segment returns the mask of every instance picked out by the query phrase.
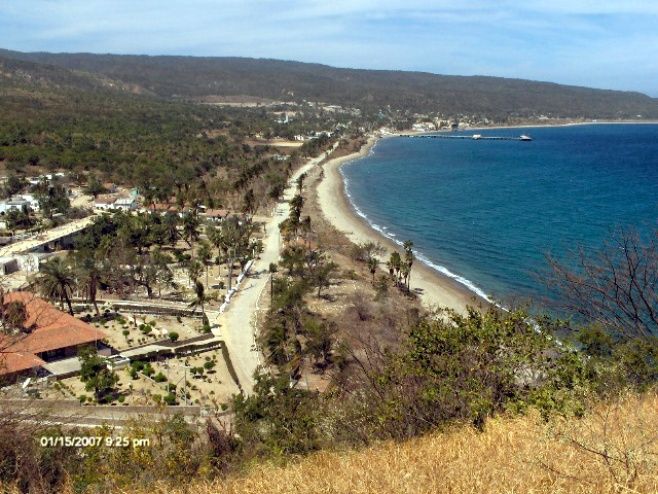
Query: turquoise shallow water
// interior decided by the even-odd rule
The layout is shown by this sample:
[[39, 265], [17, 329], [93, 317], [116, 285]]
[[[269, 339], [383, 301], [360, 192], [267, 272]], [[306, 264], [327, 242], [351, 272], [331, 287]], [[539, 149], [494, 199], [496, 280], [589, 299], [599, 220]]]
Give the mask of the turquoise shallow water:
[[459, 280], [473, 290], [503, 303], [529, 298], [536, 302], [556, 298], [546, 287], [544, 277], [547, 267], [545, 256], [548, 252], [560, 259], [569, 260], [568, 253], [580, 246], [589, 249], [598, 248], [617, 226], [632, 227], [647, 233], [658, 227], [658, 125], [589, 125], [569, 127], [485, 130], [476, 132], [486, 136], [505, 136], [532, 135], [533, 142], [397, 138], [381, 139], [368, 157], [345, 165], [342, 169], [349, 197], [355, 207], [374, 227], [395, 240], [413, 239], [419, 257], [432, 267]]

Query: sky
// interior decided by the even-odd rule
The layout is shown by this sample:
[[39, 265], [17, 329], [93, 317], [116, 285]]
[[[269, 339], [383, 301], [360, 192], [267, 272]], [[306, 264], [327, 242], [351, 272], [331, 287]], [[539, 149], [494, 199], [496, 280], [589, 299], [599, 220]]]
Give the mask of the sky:
[[0, 47], [22, 51], [79, 52], [161, 55], [240, 56], [317, 62], [340, 67], [426, 71], [440, 74], [485, 75], [523, 78], [602, 88], [640, 91], [658, 97], [658, 0], [450, 0], [178, 0], [0, 0]]

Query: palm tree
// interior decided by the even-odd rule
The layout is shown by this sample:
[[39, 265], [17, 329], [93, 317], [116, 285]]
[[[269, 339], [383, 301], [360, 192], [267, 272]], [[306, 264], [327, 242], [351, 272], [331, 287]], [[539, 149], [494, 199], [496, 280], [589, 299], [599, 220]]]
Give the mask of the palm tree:
[[203, 283], [195, 279], [194, 285], [195, 291], [195, 298], [189, 305], [194, 311], [198, 307], [200, 308], [203, 316], [204, 322], [206, 318], [205, 311], [205, 304], [212, 299], [208, 295], [207, 297]]
[[302, 173], [297, 179], [296, 183], [297, 185], [298, 194], [301, 194], [302, 192], [304, 180], [306, 179], [307, 175], [306, 173]]
[[94, 307], [96, 314], [100, 316], [100, 311], [97, 302], [97, 293], [101, 278], [101, 270], [94, 256], [93, 252], [81, 251], [76, 257], [76, 270], [79, 284], [78, 288], [82, 290], [85, 294], [87, 299], [91, 302]]
[[400, 272], [402, 266], [402, 262], [400, 254], [396, 251], [391, 253], [387, 266], [388, 265], [390, 275], [395, 278], [396, 282], [399, 282]]
[[198, 229], [200, 225], [200, 220], [196, 209], [191, 211], [186, 215], [183, 220], [183, 229], [185, 240], [188, 244], [192, 249], [194, 241], [199, 238], [199, 234]]
[[411, 268], [413, 264], [414, 258], [412, 248], [414, 244], [410, 239], [404, 242], [403, 246], [405, 253], [405, 257], [407, 285], [408, 291], [410, 288], [410, 278]]
[[40, 292], [49, 299], [59, 299], [62, 308], [65, 301], [70, 314], [74, 315], [71, 302], [71, 294], [75, 285], [75, 280], [71, 268], [66, 261], [58, 256], [43, 266], [35, 280]]
[[169, 212], [167, 212], [164, 217], [164, 221], [163, 222], [165, 226], [167, 239], [168, 239], [170, 244], [174, 246], [179, 236], [178, 231], [179, 218], [177, 214]]
[[370, 272], [372, 276], [372, 282], [374, 283], [376, 271], [379, 264], [378, 260], [375, 257], [371, 256], [367, 258], [367, 265]]
[[206, 286], [209, 286], [209, 266], [212, 259], [212, 247], [207, 241], [203, 241], [200, 245], [197, 251], [197, 256], [199, 260], [205, 268], [206, 278]]
[[273, 293], [274, 289], [273, 285], [274, 281], [274, 274], [278, 271], [278, 267], [276, 263], [270, 263], [269, 267], [270, 277], [270, 303], [272, 303], [273, 299]]

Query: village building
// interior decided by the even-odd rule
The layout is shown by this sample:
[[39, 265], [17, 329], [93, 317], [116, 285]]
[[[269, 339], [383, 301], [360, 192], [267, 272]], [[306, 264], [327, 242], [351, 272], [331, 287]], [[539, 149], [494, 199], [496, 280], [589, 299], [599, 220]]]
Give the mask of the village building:
[[112, 194], [100, 194], [95, 198], [94, 205], [95, 209], [106, 210], [110, 210], [114, 208], [114, 203], [118, 198], [118, 194]]
[[0, 201], [0, 215], [4, 215], [12, 209], [21, 210], [26, 207], [31, 209], [34, 211], [39, 211], [39, 202], [33, 195], [29, 194], [23, 194], [21, 195], [16, 195], [6, 200]]
[[49, 182], [55, 179], [61, 178], [65, 176], [65, 173], [61, 172], [58, 172], [53, 174], [46, 174], [33, 177], [29, 177], [26, 179], [28, 183], [32, 185], [36, 185], [43, 182]]
[[4, 308], [15, 302], [23, 305], [25, 309], [25, 318], [18, 329], [5, 327], [0, 335], [0, 385], [11, 383], [21, 378], [50, 375], [49, 366], [60, 361], [76, 357], [81, 349], [94, 346], [100, 354], [109, 356], [112, 350], [102, 342], [107, 337], [102, 331], [58, 309], [48, 302], [28, 292], [13, 292], [5, 295], [3, 300]]
[[94, 208], [102, 210], [118, 210], [131, 211], [136, 209], [138, 205], [137, 197], [134, 193], [126, 194], [110, 193], [112, 194], [101, 194], [97, 196], [94, 203]]
[[224, 209], [204, 209], [200, 212], [200, 216], [209, 220], [213, 222], [220, 222], [227, 218], [230, 214], [228, 210]]
[[138, 205], [137, 198], [131, 194], [127, 196], [121, 196], [115, 201], [114, 205], [114, 209], [117, 209], [127, 211], [131, 211], [136, 209]]

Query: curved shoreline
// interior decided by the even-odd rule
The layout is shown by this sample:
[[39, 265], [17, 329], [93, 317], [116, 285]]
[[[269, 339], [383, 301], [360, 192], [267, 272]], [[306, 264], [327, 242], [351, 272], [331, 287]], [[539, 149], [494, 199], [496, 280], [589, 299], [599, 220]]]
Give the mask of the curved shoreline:
[[[385, 261], [393, 250], [401, 251], [401, 247], [390, 238], [373, 228], [371, 224], [361, 217], [346, 193], [344, 178], [339, 169], [344, 165], [366, 156], [379, 140], [372, 136], [359, 152], [331, 160], [323, 164], [324, 177], [317, 185], [318, 204], [325, 218], [338, 230], [345, 234], [351, 242], [356, 243], [371, 241], [380, 243], [386, 251], [380, 259], [384, 265], [379, 266], [384, 269]], [[463, 313], [467, 306], [482, 306], [491, 304], [489, 302], [458, 281], [438, 271], [427, 264], [425, 260], [418, 257], [411, 274], [411, 289], [416, 291], [425, 305], [429, 307], [447, 307]]]

